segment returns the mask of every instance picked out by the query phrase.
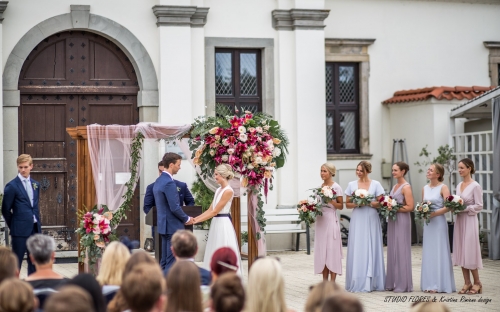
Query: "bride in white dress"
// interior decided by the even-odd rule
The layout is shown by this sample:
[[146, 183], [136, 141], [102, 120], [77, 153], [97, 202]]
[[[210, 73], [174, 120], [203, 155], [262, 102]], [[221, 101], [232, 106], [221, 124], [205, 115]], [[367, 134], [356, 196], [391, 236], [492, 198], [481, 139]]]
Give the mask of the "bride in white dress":
[[238, 274], [241, 274], [241, 258], [234, 228], [231, 219], [230, 210], [233, 197], [233, 190], [229, 185], [228, 181], [234, 177], [234, 173], [229, 165], [223, 164], [216, 167], [214, 173], [214, 179], [220, 186], [215, 192], [213, 201], [210, 207], [202, 214], [194, 218], [194, 223], [199, 223], [212, 218], [211, 225], [209, 230], [207, 243], [205, 248], [204, 263], [205, 268], [210, 269], [210, 264], [212, 257], [216, 250], [222, 247], [231, 247], [237, 256], [238, 262]]

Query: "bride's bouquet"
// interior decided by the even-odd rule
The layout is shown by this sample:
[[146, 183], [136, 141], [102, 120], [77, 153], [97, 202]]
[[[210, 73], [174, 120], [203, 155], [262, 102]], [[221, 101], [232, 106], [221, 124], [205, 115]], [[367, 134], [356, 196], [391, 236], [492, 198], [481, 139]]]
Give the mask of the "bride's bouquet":
[[311, 195], [307, 200], [300, 200], [297, 206], [297, 209], [299, 213], [299, 219], [305, 222], [309, 226], [315, 222], [317, 216], [322, 216], [321, 207], [321, 203], [317, 199], [315, 195]]
[[375, 197], [374, 195], [368, 193], [368, 191], [364, 189], [358, 189], [352, 194], [351, 201], [354, 203], [359, 206], [370, 206], [371, 201], [373, 201]]
[[417, 202], [414, 212], [415, 212], [415, 220], [419, 220], [420, 219], [424, 220], [427, 225], [430, 221], [430, 216], [431, 212], [430, 207], [431, 203], [430, 201], [426, 201], [421, 203]]
[[314, 196], [318, 197], [322, 200], [323, 204], [327, 204], [331, 202], [333, 200], [337, 198], [337, 194], [334, 189], [328, 186], [324, 186], [320, 188], [316, 188], [312, 189]]
[[399, 204], [398, 204], [396, 200], [391, 197], [393, 196], [386, 195], [382, 197], [381, 197], [379, 201], [380, 206], [380, 210], [379, 212], [382, 216], [387, 218], [387, 217], [395, 221], [397, 218], [397, 211], [403, 206]]
[[451, 195], [445, 198], [444, 206], [450, 210], [453, 214], [458, 214], [458, 213], [463, 211], [466, 207], [463, 200], [460, 196], [456, 195]]

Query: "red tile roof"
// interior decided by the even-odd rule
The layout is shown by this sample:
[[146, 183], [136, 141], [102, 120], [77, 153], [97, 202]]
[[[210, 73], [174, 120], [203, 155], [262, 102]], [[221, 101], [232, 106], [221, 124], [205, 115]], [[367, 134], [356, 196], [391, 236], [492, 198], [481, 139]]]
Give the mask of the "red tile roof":
[[439, 100], [464, 100], [462, 99], [470, 100], [494, 88], [493, 86], [485, 87], [476, 86], [470, 87], [448, 87], [442, 86], [440, 87], [432, 87], [409, 90], [404, 90], [395, 92], [393, 97], [381, 102], [384, 104], [401, 103], [405, 102], [424, 101], [428, 100], [433, 97]]

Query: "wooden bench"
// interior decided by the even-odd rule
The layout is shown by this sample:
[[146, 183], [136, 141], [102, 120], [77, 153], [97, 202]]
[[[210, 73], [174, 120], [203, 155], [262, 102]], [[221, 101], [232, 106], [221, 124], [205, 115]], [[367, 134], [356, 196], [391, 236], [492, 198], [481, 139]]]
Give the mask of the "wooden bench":
[[[310, 231], [308, 226], [304, 229], [302, 229], [301, 222], [298, 211], [294, 208], [285, 207], [281, 208], [278, 205], [278, 209], [269, 209], [265, 210], [266, 226], [265, 230], [266, 234], [285, 234], [287, 233], [296, 234], [296, 246], [295, 251], [299, 251], [300, 234], [306, 233], [306, 238], [307, 254], [310, 255]], [[247, 231], [247, 212], [241, 214], [242, 231]]]

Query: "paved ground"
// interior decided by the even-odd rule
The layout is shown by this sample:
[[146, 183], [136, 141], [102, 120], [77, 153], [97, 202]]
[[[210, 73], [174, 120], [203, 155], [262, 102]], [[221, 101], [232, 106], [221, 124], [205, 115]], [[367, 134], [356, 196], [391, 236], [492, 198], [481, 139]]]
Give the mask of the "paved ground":
[[[279, 257], [284, 269], [286, 289], [286, 297], [289, 308], [302, 312], [308, 295], [309, 287], [321, 281], [321, 276], [312, 274], [313, 270], [313, 255], [307, 255], [304, 251], [296, 252], [285, 252], [273, 253], [269, 255]], [[483, 259], [484, 270], [480, 270], [480, 275], [484, 288], [484, 294], [475, 296], [452, 294], [436, 294], [431, 296], [437, 300], [448, 300], [447, 305], [454, 311], [474, 312], [485, 311], [500, 311], [500, 261], [494, 261], [487, 259]], [[412, 297], [424, 296], [429, 295], [419, 291], [421, 259], [421, 246], [413, 246], [412, 251], [413, 279], [414, 289], [419, 290], [408, 294], [399, 294], [401, 302], [390, 302], [389, 296], [396, 295], [391, 292], [377, 292], [357, 294], [364, 305], [366, 311], [409, 311], [410, 303]], [[77, 272], [77, 264], [55, 264], [55, 270], [66, 277], [73, 277]], [[461, 289], [463, 279], [460, 267], [455, 267], [454, 270], [457, 289]], [[345, 283], [344, 276], [339, 276], [336, 281], [343, 287]], [[247, 278], [247, 262], [243, 261], [245, 282]], [[26, 267], [25, 262], [21, 273], [22, 277], [26, 275]], [[464, 300], [476, 300], [476, 302], [464, 302]], [[345, 258], [343, 264], [345, 271]], [[343, 254], [346, 255], [346, 247]]]

